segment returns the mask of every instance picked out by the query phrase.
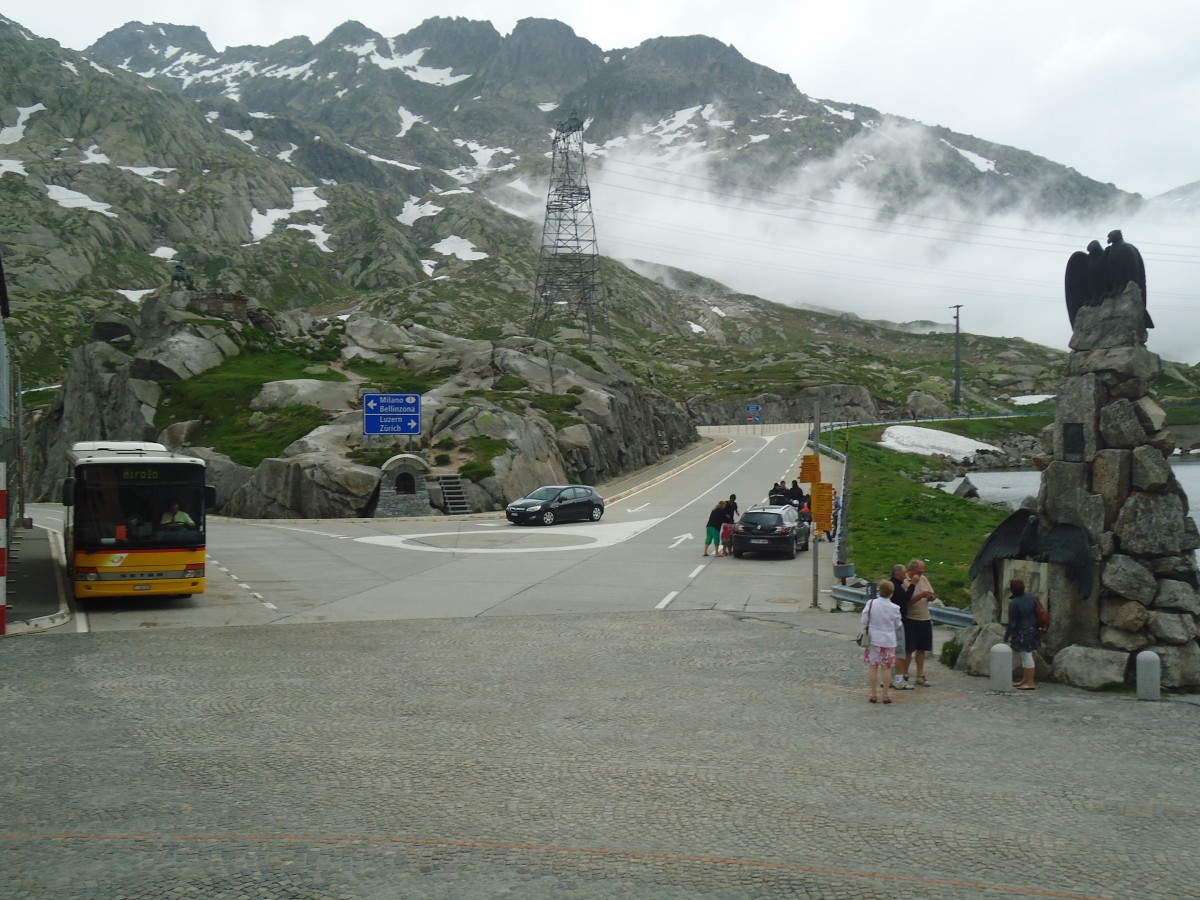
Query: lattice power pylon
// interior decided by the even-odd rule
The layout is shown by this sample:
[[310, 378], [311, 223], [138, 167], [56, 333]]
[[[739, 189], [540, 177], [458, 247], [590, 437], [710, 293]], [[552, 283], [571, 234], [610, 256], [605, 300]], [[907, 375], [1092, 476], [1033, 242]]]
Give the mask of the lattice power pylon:
[[542, 240], [537, 268], [530, 333], [535, 337], [550, 337], [553, 319], [569, 318], [585, 331], [590, 349], [595, 326], [603, 317], [603, 286], [600, 279], [596, 236], [585, 166], [582, 121], [574, 114], [558, 125], [553, 140], [551, 175]]

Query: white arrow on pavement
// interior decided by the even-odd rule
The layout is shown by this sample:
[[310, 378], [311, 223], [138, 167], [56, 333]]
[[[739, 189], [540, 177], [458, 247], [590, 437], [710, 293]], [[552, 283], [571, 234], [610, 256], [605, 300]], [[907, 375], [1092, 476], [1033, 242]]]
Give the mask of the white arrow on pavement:
[[627, 512], [631, 513], [640, 511], [644, 509], [649, 506], [648, 502], [636, 508], [627, 508]]
[[675, 541], [671, 546], [671, 550], [678, 546], [684, 541], [693, 539], [693, 535], [689, 533], [690, 534], [680, 535], [675, 537]]

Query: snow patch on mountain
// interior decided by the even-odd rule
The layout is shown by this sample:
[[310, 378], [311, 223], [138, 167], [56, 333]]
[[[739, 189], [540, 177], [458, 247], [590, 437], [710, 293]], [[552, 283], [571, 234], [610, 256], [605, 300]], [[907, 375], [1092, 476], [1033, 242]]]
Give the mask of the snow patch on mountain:
[[941, 142], [964, 157], [973, 164], [978, 171], [983, 172], [996, 172], [996, 163], [970, 151], [962, 149], [951, 144], [943, 138]]
[[0, 128], [0, 145], [8, 145], [18, 143], [24, 136], [26, 123], [35, 112], [42, 111], [48, 109], [40, 102], [31, 106], [25, 107], [17, 107], [17, 121], [15, 125]]
[[56, 185], [46, 185], [47, 195], [54, 201], [64, 208], [86, 208], [112, 218], [119, 218], [117, 214], [111, 211], [111, 204], [104, 203], [97, 201], [85, 194]]
[[441, 255], [451, 256], [468, 261], [479, 260], [489, 258], [487, 253], [477, 250], [469, 240], [458, 236], [448, 236], [435, 244], [430, 248]]

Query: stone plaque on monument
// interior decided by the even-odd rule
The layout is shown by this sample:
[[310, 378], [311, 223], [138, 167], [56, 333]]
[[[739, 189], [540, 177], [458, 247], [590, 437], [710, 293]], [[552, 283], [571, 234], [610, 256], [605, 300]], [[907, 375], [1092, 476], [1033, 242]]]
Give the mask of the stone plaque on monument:
[[1086, 443], [1083, 424], [1079, 423], [1064, 423], [1062, 427], [1063, 453], [1064, 460], [1077, 462], [1084, 461], [1086, 454]]

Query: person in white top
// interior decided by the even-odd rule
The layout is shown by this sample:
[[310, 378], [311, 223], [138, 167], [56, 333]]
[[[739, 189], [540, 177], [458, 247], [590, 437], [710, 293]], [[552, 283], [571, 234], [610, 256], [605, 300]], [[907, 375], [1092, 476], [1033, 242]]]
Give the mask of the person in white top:
[[870, 690], [870, 703], [878, 703], [877, 686], [880, 682], [879, 671], [883, 667], [883, 703], [888, 704], [892, 702], [889, 693], [892, 682], [892, 673], [895, 662], [896, 630], [901, 618], [900, 608], [890, 601], [894, 586], [889, 579], [878, 584], [878, 596], [867, 602], [861, 615], [861, 623], [867, 628], [869, 635], [869, 645], [864, 650], [864, 661], [867, 665]]

